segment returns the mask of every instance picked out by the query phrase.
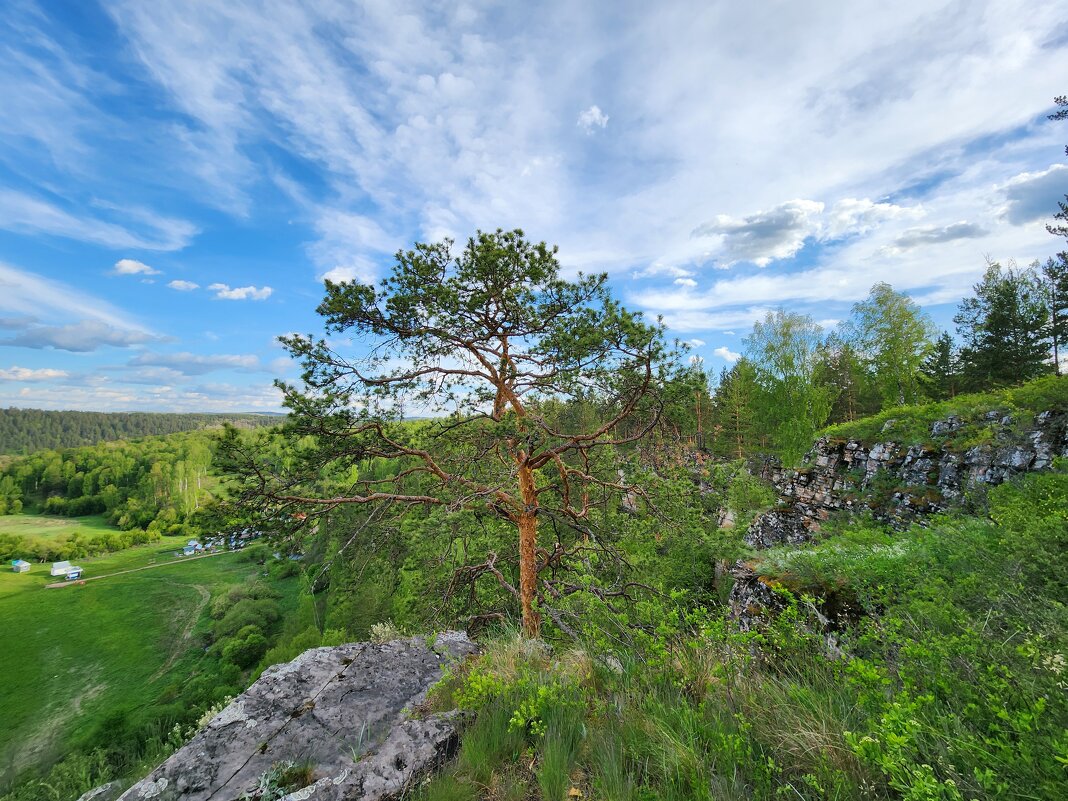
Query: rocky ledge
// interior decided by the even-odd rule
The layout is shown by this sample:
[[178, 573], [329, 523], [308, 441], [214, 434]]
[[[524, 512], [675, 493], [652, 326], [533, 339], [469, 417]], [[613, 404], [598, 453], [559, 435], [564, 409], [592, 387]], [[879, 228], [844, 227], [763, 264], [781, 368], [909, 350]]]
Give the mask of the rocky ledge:
[[456, 726], [450, 714], [417, 719], [409, 713], [424, 700], [428, 689], [441, 677], [444, 664], [476, 652], [466, 634], [448, 631], [430, 644], [420, 637], [381, 644], [359, 643], [309, 650], [291, 662], [266, 669], [257, 682], [211, 720], [201, 732], [154, 771], [124, 793], [119, 801], [231, 801], [260, 798], [271, 772], [291, 763], [306, 769], [310, 782], [284, 796], [284, 801], [370, 801], [396, 797], [448, 755], [457, 740]]
[[[974, 430], [977, 423], [989, 429], [984, 443], [961, 449], [957, 435], [969, 427], [957, 416], [933, 422], [928, 443], [906, 446], [889, 440], [868, 445], [855, 440], [818, 439], [805, 459], [806, 468], [790, 471], [773, 462], [765, 463], [761, 476], [772, 483], [780, 494], [780, 505], [754, 519], [743, 538], [750, 547], [760, 550], [779, 546], [799, 546], [812, 539], [823, 521], [835, 513], [866, 513], [899, 528], [960, 503], [970, 488], [1000, 484], [1018, 473], [1049, 469], [1057, 456], [1068, 457], [1068, 414], [1048, 411], [1037, 414], [1031, 424], [1022, 428], [1005, 412], [991, 411], [969, 426]], [[776, 583], [758, 575], [751, 564], [740, 560], [731, 570], [734, 580], [729, 599], [731, 617], [742, 630], [758, 626], [782, 609], [783, 600], [775, 591]], [[827, 638], [829, 652], [835, 652], [834, 630], [860, 613], [847, 598], [840, 598], [831, 593], [819, 599], [815, 614]], [[884, 431], [892, 433], [892, 419]]]
[[[1056, 456], [1068, 456], [1068, 415], [1049, 411], [1037, 414], [1032, 425], [1019, 431], [1012, 417], [993, 410], [982, 421], [990, 431], [989, 441], [960, 450], [952, 436], [965, 426], [960, 418], [952, 417], [932, 423], [930, 442], [906, 446], [890, 440], [867, 445], [855, 440], [818, 439], [805, 459], [806, 467], [797, 470], [785, 469], [772, 461], [765, 464], [761, 476], [771, 482], [780, 493], [780, 506], [755, 519], [744, 536], [748, 545], [759, 549], [807, 541], [833, 512], [865, 512], [900, 528], [926, 515], [941, 512], [960, 502], [967, 489], [981, 485], [996, 485], [1021, 472], [1048, 469]], [[890, 434], [894, 421], [887, 422]]]

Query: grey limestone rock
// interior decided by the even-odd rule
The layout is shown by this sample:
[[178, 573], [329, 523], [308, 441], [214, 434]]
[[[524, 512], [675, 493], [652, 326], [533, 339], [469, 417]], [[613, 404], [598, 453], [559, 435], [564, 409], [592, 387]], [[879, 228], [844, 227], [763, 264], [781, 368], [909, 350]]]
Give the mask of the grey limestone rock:
[[88, 791], [79, 797], [78, 801], [115, 801], [119, 796], [122, 791], [120, 782], [113, 781], [92, 789]]
[[766, 512], [751, 523], [744, 537], [745, 542], [751, 547], [764, 549], [784, 544], [800, 544], [812, 538], [805, 517], [795, 509], [778, 509]]
[[443, 759], [454, 744], [457, 736], [453, 718], [447, 715], [416, 719], [408, 713], [425, 699], [428, 688], [441, 677], [443, 665], [477, 650], [464, 633], [447, 631], [430, 644], [420, 637], [381, 644], [359, 643], [308, 650], [291, 662], [267, 669], [256, 683], [213, 718], [192, 740], [121, 797], [120, 801], [234, 801], [253, 788], [268, 769], [286, 761], [313, 765], [313, 783], [286, 796], [287, 801], [368, 801], [393, 797]]

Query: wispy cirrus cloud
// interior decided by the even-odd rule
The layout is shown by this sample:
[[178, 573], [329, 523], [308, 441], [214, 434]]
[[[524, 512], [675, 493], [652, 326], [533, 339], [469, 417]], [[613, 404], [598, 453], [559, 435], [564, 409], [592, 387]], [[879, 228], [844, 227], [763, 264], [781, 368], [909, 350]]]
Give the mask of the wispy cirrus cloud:
[[[162, 216], [142, 209], [132, 209], [140, 219], [140, 225], [134, 229], [118, 222], [111, 221], [90, 210], [75, 211], [66, 209], [56, 203], [19, 191], [0, 187], [0, 228], [20, 233], [53, 235], [117, 249], [135, 249], [161, 251], [178, 250], [187, 246], [197, 232], [196, 226], [184, 220]], [[123, 216], [120, 209], [114, 216]]]
[[22, 322], [17, 328], [25, 328], [44, 319], [56, 319], [84, 318], [101, 321], [116, 329], [147, 330], [145, 326], [109, 302], [66, 283], [47, 278], [38, 274], [0, 262], [0, 311], [14, 313], [20, 317], [8, 318], [9, 322]]
[[206, 355], [187, 352], [169, 353], [157, 353], [145, 351], [137, 355], [128, 362], [129, 367], [156, 367], [165, 368], [187, 376], [197, 376], [221, 370], [233, 370], [243, 372], [252, 372], [261, 370], [262, 366], [258, 357], [254, 355], [224, 354]]

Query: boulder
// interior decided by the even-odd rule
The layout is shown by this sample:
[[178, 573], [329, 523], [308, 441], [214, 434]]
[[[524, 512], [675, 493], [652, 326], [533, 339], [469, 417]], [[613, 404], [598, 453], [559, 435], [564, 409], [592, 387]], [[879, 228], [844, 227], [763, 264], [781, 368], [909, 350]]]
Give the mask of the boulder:
[[360, 643], [312, 649], [288, 663], [271, 667], [245, 692], [213, 718], [201, 732], [154, 771], [123, 794], [120, 801], [233, 801], [254, 790], [268, 771], [289, 763], [309, 767], [311, 782], [285, 796], [287, 801], [367, 801], [394, 797], [448, 756], [458, 736], [454, 716], [442, 715], [421, 719], [410, 714], [441, 675], [444, 666], [477, 650], [464, 633], [447, 632], [429, 644], [420, 637], [380, 644]]

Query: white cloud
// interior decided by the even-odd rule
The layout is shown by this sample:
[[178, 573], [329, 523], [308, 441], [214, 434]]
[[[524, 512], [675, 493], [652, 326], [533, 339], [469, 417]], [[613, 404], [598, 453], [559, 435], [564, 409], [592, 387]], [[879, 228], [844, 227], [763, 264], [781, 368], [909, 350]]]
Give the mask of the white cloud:
[[257, 371], [262, 368], [259, 359], [254, 355], [221, 354], [217, 355], [204, 355], [185, 352], [162, 354], [143, 351], [128, 362], [128, 366], [133, 367], [145, 366], [166, 368], [188, 376], [201, 375], [218, 370]]
[[273, 290], [271, 287], [267, 286], [260, 288], [253, 286], [238, 287], [232, 288], [226, 284], [220, 283], [214, 283], [208, 286], [208, 290], [215, 292], [216, 299], [237, 300], [265, 300], [272, 294]]
[[595, 128], [604, 129], [609, 121], [609, 117], [596, 105], [592, 105], [578, 114], [577, 125], [583, 129], [588, 135], [593, 133]]
[[14, 366], [8, 369], [0, 369], [0, 380], [26, 382], [48, 381], [68, 377], [67, 371], [50, 368], [45, 368], [33, 369]]
[[891, 247], [893, 252], [926, 245], [939, 244], [956, 240], [980, 238], [986, 236], [989, 232], [982, 226], [964, 221], [960, 221], [948, 225], [911, 228], [903, 232], [894, 239]]
[[717, 215], [714, 219], [699, 226], [693, 232], [694, 237], [719, 237], [720, 261], [729, 265], [741, 261], [749, 261], [759, 266], [765, 266], [774, 260], [793, 256], [802, 248], [806, 239], [818, 230], [817, 219], [825, 207], [822, 202], [798, 199], [785, 202], [773, 208], [740, 218], [733, 218], [727, 215]]
[[109, 207], [115, 212], [114, 216], [124, 219], [139, 218], [141, 223], [138, 230], [87, 212], [80, 215], [64, 209], [56, 204], [15, 190], [0, 188], [0, 228], [20, 233], [54, 235], [113, 248], [131, 248], [160, 251], [169, 251], [184, 248], [197, 233], [197, 227], [185, 221], [160, 216], [142, 209]]
[[1025, 172], [1011, 178], [1004, 186], [1004, 194], [1006, 201], [1003, 215], [1011, 224], [1020, 225], [1039, 219], [1052, 218], [1058, 208], [1057, 203], [1063, 201], [1068, 191], [1068, 166], [1061, 164], [1054, 164], [1045, 170], [1037, 172]]
[[[703, 220], [744, 221], [753, 209], [775, 210], [787, 198], [820, 198], [828, 204], [817, 234], [803, 227], [754, 243], [734, 230], [735, 255], [769, 260], [798, 251], [806, 236], [860, 236], [896, 219], [886, 197], [925, 175], [961, 174], [976, 158], [968, 143], [1026, 126], [1049, 102], [1048, 74], [1068, 73], [1068, 48], [1049, 45], [1049, 35], [1067, 21], [1058, 4], [987, 3], [975, 15], [917, 0], [892, 5], [864, 2], [845, 20], [825, 3], [794, 4], [770, 33], [764, 9], [749, 4], [667, 2], [605, 28], [603, 4], [515, 7], [502, 14], [449, 13], [416, 1], [399, 13], [386, 5], [278, 4], [267, 13], [245, 4], [115, 1], [108, 10], [146, 70], [190, 122], [176, 137], [217, 193], [245, 191], [260, 175], [253, 147], [263, 136], [315, 168], [324, 188], [310, 206], [386, 220], [404, 242], [514, 225], [559, 243], [566, 266], [628, 271], [658, 261], [686, 268], [707, 261], [712, 242], [688, 237]], [[588, 108], [591, 95], [613, 112], [613, 149], [594, 152], [587, 137], [573, 137], [576, 109]], [[315, 251], [316, 269], [369, 277], [376, 252], [363, 243], [343, 258]], [[953, 219], [974, 219], [987, 198], [977, 193]], [[1035, 168], [1034, 152], [1019, 153], [1016, 166], [996, 179]], [[935, 225], [946, 220], [923, 199]], [[864, 265], [866, 283], [882, 278]], [[1025, 139], [1034, 144], [1043, 135], [1028, 129]]]
[[160, 336], [141, 330], [117, 328], [102, 320], [87, 319], [71, 324], [59, 326], [37, 325], [30, 326], [16, 336], [0, 340], [0, 346], [10, 346], [34, 349], [50, 348], [80, 353], [90, 352], [105, 346], [122, 348], [162, 340]]
[[846, 236], [867, 233], [886, 221], [922, 216], [924, 210], [920, 207], [907, 208], [891, 203], [877, 202], [867, 199], [845, 198], [835, 203], [825, 216], [821, 238], [834, 239]]
[[125, 258], [116, 262], [113, 269], [113, 274], [120, 275], [158, 275], [162, 272], [157, 270], [142, 262], [132, 259]]
[[276, 412], [281, 410], [281, 393], [267, 382], [250, 385], [237, 385], [226, 383], [215, 383], [190, 386], [178, 386], [168, 383], [129, 384], [98, 381], [89, 386], [81, 382], [62, 383], [57, 381], [37, 384], [23, 388], [18, 394], [18, 406], [47, 409], [76, 409], [107, 411], [239, 412], [246, 411]]
[[191, 291], [199, 288], [199, 284], [181, 279], [177, 279], [169, 282], [166, 286], [179, 291]]
[[705, 341], [697, 338], [692, 338], [686, 341], [693, 347], [703, 347], [706, 343]]
[[672, 282], [676, 285], [689, 288], [693, 288], [697, 286], [697, 282], [691, 278], [677, 278]]
[[713, 353], [724, 360], [728, 363], [732, 364], [738, 361], [741, 357], [740, 353], [732, 351], [726, 346], [722, 346], [714, 349]]
[[922, 208], [908, 208], [890, 203], [875, 202], [868, 199], [845, 198], [836, 202], [829, 209], [820, 201], [797, 199], [785, 202], [769, 209], [739, 218], [720, 215], [694, 229], [693, 236], [697, 238], [714, 238], [716, 242], [711, 249], [722, 266], [729, 266], [741, 261], [747, 261], [763, 268], [773, 261], [789, 258], [797, 254], [809, 239], [821, 242], [869, 233], [886, 221], [923, 216]]

